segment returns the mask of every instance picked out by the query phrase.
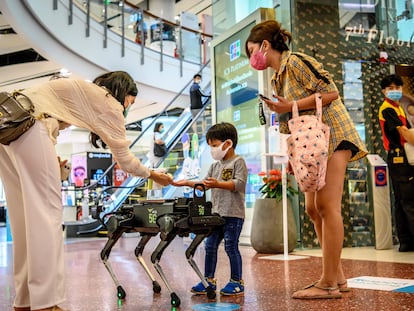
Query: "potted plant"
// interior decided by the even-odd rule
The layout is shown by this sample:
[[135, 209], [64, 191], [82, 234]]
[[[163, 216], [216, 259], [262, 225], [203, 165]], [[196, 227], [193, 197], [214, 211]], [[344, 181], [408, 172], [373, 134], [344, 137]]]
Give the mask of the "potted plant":
[[[271, 169], [268, 173], [264, 172], [260, 172], [258, 175], [262, 177], [263, 185], [258, 189], [262, 194], [262, 198], [275, 198], [278, 202], [282, 200], [282, 174], [281, 170], [275, 169]], [[287, 197], [290, 198], [299, 192], [288, 183], [287, 188]]]
[[[259, 189], [261, 196], [255, 201], [251, 232], [250, 238], [252, 247], [259, 253], [283, 253], [283, 223], [282, 184], [282, 172], [276, 169], [272, 169], [267, 172], [260, 172], [258, 175], [262, 177], [263, 184]], [[296, 224], [294, 218], [292, 209], [291, 198], [299, 192], [287, 181], [288, 223], [288, 248], [289, 252], [293, 250], [297, 241], [297, 237]]]

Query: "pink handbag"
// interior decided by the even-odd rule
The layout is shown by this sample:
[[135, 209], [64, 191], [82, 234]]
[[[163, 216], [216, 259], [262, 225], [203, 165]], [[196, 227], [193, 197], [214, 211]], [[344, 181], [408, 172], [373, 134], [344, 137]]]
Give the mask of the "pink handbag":
[[299, 187], [302, 192], [315, 192], [321, 189], [325, 184], [325, 179], [328, 156], [329, 140], [329, 127], [322, 122], [322, 102], [320, 93], [315, 93], [316, 109], [316, 115], [305, 115], [299, 116], [297, 104], [295, 100], [292, 109], [292, 118], [288, 122], [289, 129], [291, 134], [287, 140], [289, 160]]

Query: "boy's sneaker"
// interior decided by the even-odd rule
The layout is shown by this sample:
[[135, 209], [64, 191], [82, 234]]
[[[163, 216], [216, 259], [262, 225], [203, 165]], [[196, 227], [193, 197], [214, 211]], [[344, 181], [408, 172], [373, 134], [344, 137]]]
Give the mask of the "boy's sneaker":
[[244, 294], [244, 284], [243, 280], [237, 281], [230, 279], [229, 283], [223, 288], [220, 290], [220, 294], [226, 296], [240, 295]]
[[[195, 287], [194, 285], [191, 289], [191, 292], [197, 295], [203, 295], [207, 293], [206, 289], [202, 282], [199, 282]], [[217, 287], [216, 284], [216, 280], [214, 279], [208, 279], [207, 281], [210, 287], [215, 291]]]

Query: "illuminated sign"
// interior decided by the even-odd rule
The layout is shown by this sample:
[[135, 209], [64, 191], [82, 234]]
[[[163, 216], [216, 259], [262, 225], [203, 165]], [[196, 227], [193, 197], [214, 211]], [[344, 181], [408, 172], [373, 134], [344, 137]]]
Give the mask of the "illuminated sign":
[[238, 40], [230, 44], [230, 61], [233, 61], [241, 56], [241, 49], [240, 40]]
[[375, 185], [378, 187], [386, 186], [387, 184], [386, 166], [376, 166], [375, 169]]

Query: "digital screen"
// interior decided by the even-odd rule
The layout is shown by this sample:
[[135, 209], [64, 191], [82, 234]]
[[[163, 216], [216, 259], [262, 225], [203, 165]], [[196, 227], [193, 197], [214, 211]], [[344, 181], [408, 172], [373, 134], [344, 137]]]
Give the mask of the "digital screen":
[[75, 184], [75, 186], [80, 187], [84, 186], [84, 180], [88, 178], [87, 173], [87, 158], [85, 153], [81, 153], [83, 154], [73, 154], [71, 158], [71, 182]]
[[258, 72], [251, 68], [249, 61], [245, 52], [245, 42], [250, 32], [255, 23], [252, 23], [222, 42], [214, 48], [215, 62], [215, 75], [216, 95], [217, 111], [220, 112], [230, 106], [236, 106], [257, 98]]
[[253, 22], [238, 31], [213, 47], [214, 54], [215, 78], [215, 95], [217, 114], [217, 122], [229, 122], [234, 124], [238, 132], [238, 144], [235, 151], [244, 158], [247, 164], [249, 171], [249, 177], [246, 192], [246, 203], [253, 203], [258, 192], [258, 189], [261, 185], [260, 181], [251, 183], [261, 170], [261, 145], [256, 143], [262, 139], [263, 131], [259, 123], [258, 106], [258, 72], [252, 68], [245, 52], [245, 42], [250, 33], [250, 29], [256, 24]]
[[[88, 176], [93, 183], [98, 180], [112, 163], [112, 156], [110, 153], [94, 152], [87, 152], [87, 158], [88, 158], [87, 162]], [[110, 170], [106, 176], [101, 180], [97, 183], [104, 186], [108, 186], [112, 185], [112, 176], [113, 170]]]
[[97, 183], [100, 185], [105, 186], [109, 186], [110, 184], [109, 180], [108, 175], [104, 176], [104, 177], [102, 180], [98, 181], [100, 179], [105, 171], [106, 170], [102, 169], [98, 168], [100, 169], [95, 169], [91, 170], [91, 179], [99, 182]]

